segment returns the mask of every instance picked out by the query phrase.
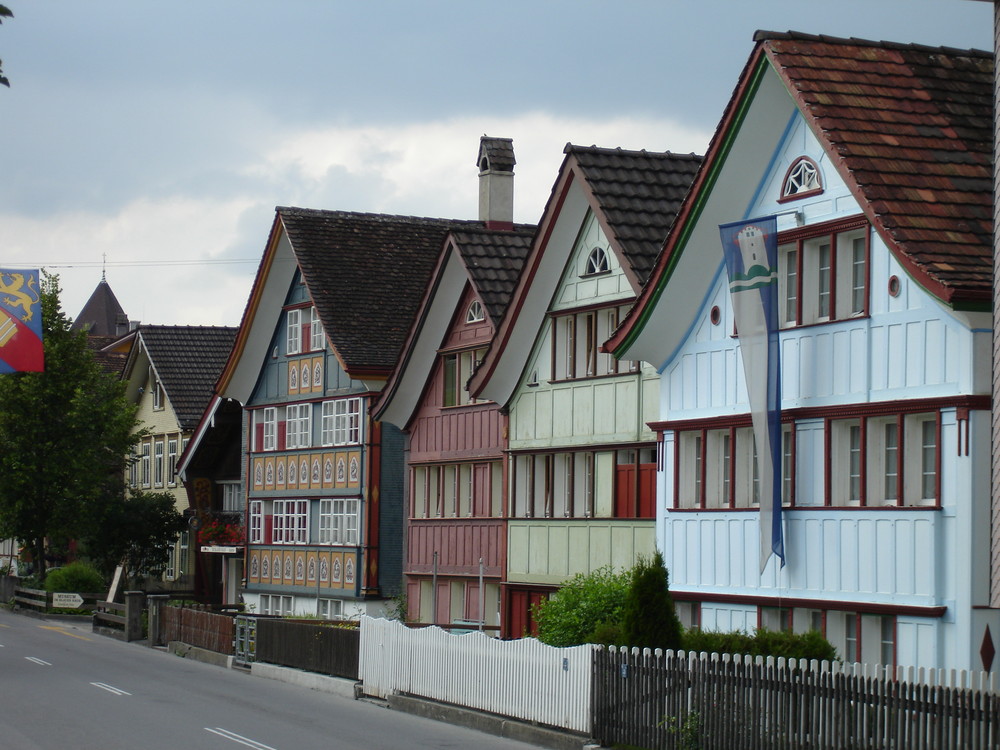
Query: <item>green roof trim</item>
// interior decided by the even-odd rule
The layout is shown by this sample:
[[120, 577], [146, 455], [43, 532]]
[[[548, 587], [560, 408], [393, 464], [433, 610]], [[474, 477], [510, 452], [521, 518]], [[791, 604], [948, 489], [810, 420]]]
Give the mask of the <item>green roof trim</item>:
[[762, 55], [752, 73], [745, 91], [738, 104], [731, 124], [716, 148], [716, 159], [706, 154], [707, 173], [701, 187], [693, 198], [692, 209], [680, 230], [680, 234], [673, 252], [667, 260], [666, 266], [640, 310], [638, 319], [621, 344], [611, 353], [616, 357], [633, 344], [644, 329], [650, 318], [676, 265], [705, 206], [708, 196], [713, 190], [748, 113], [753, 99], [763, 80], [766, 69], [771, 65], [766, 56]]

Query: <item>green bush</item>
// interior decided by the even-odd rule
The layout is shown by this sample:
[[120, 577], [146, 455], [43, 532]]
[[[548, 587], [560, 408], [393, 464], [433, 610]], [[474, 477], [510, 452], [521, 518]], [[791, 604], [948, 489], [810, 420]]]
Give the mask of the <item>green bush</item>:
[[45, 581], [45, 591], [50, 592], [77, 593], [94, 593], [103, 591], [106, 587], [106, 583], [100, 573], [91, 566], [81, 562], [74, 562], [64, 567], [53, 569], [47, 575]]
[[605, 566], [586, 574], [578, 574], [565, 583], [550, 599], [532, 610], [538, 626], [538, 637], [542, 642], [559, 647], [579, 645], [590, 641], [591, 637], [608, 624], [615, 625], [621, 622], [624, 603], [629, 581], [629, 571], [615, 573], [611, 566]]
[[682, 640], [682, 650], [697, 652], [743, 654], [754, 656], [769, 656], [802, 659], [813, 659], [834, 661], [839, 660], [835, 649], [817, 630], [798, 634], [768, 630], [761, 628], [752, 635], [742, 632], [717, 632], [694, 629], [685, 631]]
[[683, 630], [670, 595], [668, 585], [669, 578], [661, 554], [658, 550], [652, 558], [640, 557], [630, 573], [630, 583], [623, 610], [622, 633], [625, 643], [631, 646], [643, 648], [660, 648], [664, 650], [680, 649]]

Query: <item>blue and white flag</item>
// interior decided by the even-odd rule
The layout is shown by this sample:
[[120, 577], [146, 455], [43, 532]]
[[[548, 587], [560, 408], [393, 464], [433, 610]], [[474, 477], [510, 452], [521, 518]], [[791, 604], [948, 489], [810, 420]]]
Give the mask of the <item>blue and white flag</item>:
[[781, 494], [782, 441], [780, 411], [780, 374], [778, 328], [777, 221], [775, 215], [722, 225], [720, 231], [730, 284], [730, 292], [745, 375], [755, 443], [760, 506], [760, 569], [762, 573], [772, 553], [780, 558], [782, 568], [785, 562], [781, 514]]

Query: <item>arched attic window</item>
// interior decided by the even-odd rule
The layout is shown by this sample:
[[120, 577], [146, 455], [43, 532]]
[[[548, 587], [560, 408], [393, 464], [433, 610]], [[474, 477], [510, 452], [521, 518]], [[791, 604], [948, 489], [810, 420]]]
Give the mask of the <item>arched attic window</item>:
[[465, 322], [468, 324], [485, 321], [485, 312], [483, 307], [479, 300], [473, 300], [468, 308]]
[[783, 202], [821, 193], [823, 189], [821, 174], [818, 165], [809, 157], [801, 156], [792, 163], [785, 176], [783, 183], [781, 196], [778, 202]]
[[606, 251], [600, 247], [594, 247], [587, 258], [585, 269], [582, 275], [585, 276], [610, 272], [610, 262]]

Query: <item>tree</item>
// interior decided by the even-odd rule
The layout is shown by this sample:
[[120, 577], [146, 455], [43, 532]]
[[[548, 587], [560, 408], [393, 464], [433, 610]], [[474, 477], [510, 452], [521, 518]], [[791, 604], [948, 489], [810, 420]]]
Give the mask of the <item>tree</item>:
[[626, 571], [615, 573], [611, 566], [605, 566], [586, 574], [578, 574], [565, 583], [548, 601], [542, 603], [535, 611], [539, 639], [545, 643], [554, 646], [571, 646], [595, 641], [595, 634], [621, 622], [622, 612], [630, 574]]
[[622, 622], [623, 638], [628, 646], [678, 650], [682, 647], [683, 630], [669, 592], [669, 577], [661, 554], [658, 550], [652, 558], [641, 557], [630, 572], [630, 583], [625, 599]]
[[[13, 13], [4, 5], [0, 4], [0, 23], [2, 23], [3, 18], [9, 18], [13, 17]], [[2, 61], [0, 61], [0, 84], [9, 87], [9, 81], [2, 73]]]
[[40, 581], [45, 579], [45, 540], [94, 539], [100, 532], [107, 507], [125, 502], [124, 471], [131, 447], [139, 440], [134, 406], [125, 397], [125, 384], [99, 368], [87, 346], [84, 332], [74, 332], [60, 307], [58, 277], [43, 273], [42, 310], [45, 371], [40, 373], [15, 373], [0, 376], [0, 538], [16, 538], [30, 545]]
[[123, 564], [130, 578], [135, 581], [163, 568], [168, 559], [171, 545], [187, 525], [182, 515], [176, 511], [174, 497], [169, 493], [158, 493], [130, 490], [128, 498], [123, 502], [107, 503], [95, 511], [93, 524], [85, 543], [87, 553], [102, 573], [109, 577], [118, 564]]

